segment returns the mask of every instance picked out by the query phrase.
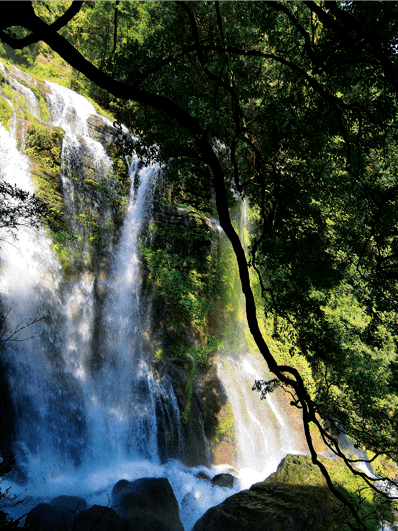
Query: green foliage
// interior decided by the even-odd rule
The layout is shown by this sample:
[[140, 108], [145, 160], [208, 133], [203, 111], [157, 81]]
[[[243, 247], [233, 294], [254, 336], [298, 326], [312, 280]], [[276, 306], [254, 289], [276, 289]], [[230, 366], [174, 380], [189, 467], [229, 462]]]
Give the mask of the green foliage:
[[12, 113], [12, 109], [11, 107], [4, 97], [0, 97], [0, 122], [4, 127], [8, 129], [8, 121], [10, 120]]
[[[150, 247], [141, 246], [141, 255], [149, 274], [149, 279], [155, 284], [158, 295], [165, 298], [166, 302], [172, 306], [175, 323], [188, 325], [198, 332], [212, 335], [219, 337], [225, 325], [226, 320], [231, 320], [237, 311], [236, 296], [238, 281], [236, 274], [236, 263], [228, 245], [224, 239], [210, 229], [205, 218], [192, 215], [189, 222], [195, 224], [188, 229], [183, 223], [175, 224], [157, 222], [152, 228], [154, 240]], [[198, 360], [207, 356], [204, 349], [203, 354], [198, 354]], [[212, 349], [212, 340], [208, 340], [208, 348]], [[160, 249], [158, 243], [162, 242]], [[170, 253], [164, 249], [170, 249]]]
[[190, 362], [189, 377], [185, 387], [186, 397], [186, 405], [184, 409], [181, 413], [182, 420], [185, 425], [189, 419], [189, 414], [190, 410], [193, 391], [193, 384], [196, 378], [195, 366], [194, 362]]
[[73, 239], [70, 234], [64, 231], [50, 231], [52, 239], [52, 249], [56, 254], [59, 260], [61, 265], [64, 272], [67, 276], [71, 276], [73, 273], [73, 266], [70, 259], [70, 254], [68, 245]]
[[38, 190], [37, 195], [41, 199], [47, 204], [53, 216], [47, 220], [52, 230], [61, 230], [63, 227], [63, 203], [61, 173], [61, 156], [62, 142], [65, 132], [60, 128], [45, 126], [39, 123], [33, 116], [26, 133], [26, 138], [24, 150], [29, 156], [32, 163], [32, 172], [33, 178]]
[[[237, 195], [245, 195], [256, 214], [249, 251], [251, 265], [260, 280], [252, 278], [258, 309], [264, 310], [261, 326], [276, 359], [290, 359], [305, 372], [305, 382], [319, 412], [326, 411], [362, 445], [396, 458], [398, 377], [397, 340], [398, 265], [397, 222], [398, 203], [397, 162], [396, 2], [338, 2], [334, 3], [274, 2], [125, 2], [119, 5], [118, 38], [114, 41], [115, 3], [87, 2], [63, 33], [94, 64], [114, 78], [148, 94], [146, 105], [113, 97], [76, 74], [70, 77], [72, 86], [83, 89], [108, 108], [138, 136], [133, 147], [143, 159], [164, 162], [171, 179], [168, 201], [189, 205], [200, 212], [212, 178], [199, 140], [181, 125], [180, 115], [159, 111], [150, 99], [164, 98], [191, 117], [200, 133], [213, 147], [225, 177], [229, 206], [234, 207]], [[218, 281], [222, 275], [203, 239], [199, 237], [196, 253], [185, 250], [157, 251], [142, 249], [150, 277], [163, 297], [175, 308], [180, 319], [198, 329], [209, 325], [211, 312], [218, 309], [224, 296]], [[47, 3], [37, 3], [37, 12], [50, 23], [63, 8], [57, 2], [52, 13]], [[39, 44], [14, 55], [31, 67], [38, 56]], [[16, 28], [16, 36], [23, 37], [26, 31]]]
[[[105, 67], [121, 81], [126, 82], [168, 98], [195, 119], [214, 147], [230, 189], [245, 194], [257, 215], [250, 247], [251, 263], [262, 280], [257, 286], [257, 309], [263, 309], [262, 328], [276, 357], [302, 369], [308, 391], [316, 402], [325, 406], [363, 446], [395, 452], [397, 431], [396, 396], [397, 323], [395, 316], [398, 295], [396, 227], [397, 223], [397, 199], [396, 100], [393, 85], [386, 83], [385, 69], [366, 46], [357, 52], [343, 39], [342, 20], [336, 18], [340, 32], [313, 16], [304, 3], [224, 3], [217, 5], [200, 2], [191, 4], [165, 3], [160, 10], [148, 10], [144, 21], [151, 20], [142, 39], [123, 42]], [[116, 115], [137, 133], [135, 148], [142, 156], [165, 162], [176, 181], [189, 173], [205, 181], [206, 170], [191, 135], [167, 115], [137, 103], [112, 100]], [[387, 13], [395, 14], [396, 6], [357, 6], [353, 3], [346, 6], [347, 16], [353, 14], [369, 26], [383, 17], [384, 25], [375, 26], [375, 39], [395, 66], [397, 56], [391, 55], [393, 24]], [[183, 266], [174, 257], [167, 266], [173, 271], [168, 278], [158, 256], [159, 285], [179, 304], [181, 316], [195, 311], [170, 282], [184, 282]], [[195, 39], [203, 45], [200, 52], [191, 46]], [[193, 286], [186, 280], [186, 294], [193, 293]]]
[[233, 413], [232, 406], [229, 402], [224, 409], [226, 410], [221, 413], [217, 427], [215, 436], [212, 439], [212, 444], [216, 444], [225, 441], [233, 445], [234, 441], [235, 419]]
[[155, 283], [158, 293], [176, 308], [178, 315], [177, 319], [182, 318], [185, 323], [189, 323], [196, 327], [205, 325], [207, 316], [212, 306], [212, 302], [208, 298], [208, 286], [206, 282], [207, 273], [197, 271], [194, 267], [196, 265], [194, 259], [189, 257], [182, 257], [177, 254], [169, 254], [160, 249], [153, 251], [147, 248], [141, 248], [141, 254], [150, 271], [150, 277]]
[[214, 337], [210, 334], [207, 334], [206, 339], [202, 347], [191, 347], [188, 352], [188, 354], [192, 355], [197, 363], [202, 366], [206, 365], [209, 358], [222, 347], [222, 339]]
[[18, 228], [22, 226], [31, 226], [36, 227], [40, 226], [43, 219], [49, 220], [53, 218], [53, 213], [46, 203], [34, 195], [31, 195], [27, 192], [5, 182], [0, 182], [0, 227], [6, 230], [10, 237], [16, 239]]
[[107, 233], [113, 228], [113, 222], [109, 221], [103, 225], [99, 219], [99, 214], [93, 212], [85, 211], [73, 216], [73, 219], [80, 225], [84, 227], [87, 238], [88, 243], [95, 246], [100, 244], [102, 237]]

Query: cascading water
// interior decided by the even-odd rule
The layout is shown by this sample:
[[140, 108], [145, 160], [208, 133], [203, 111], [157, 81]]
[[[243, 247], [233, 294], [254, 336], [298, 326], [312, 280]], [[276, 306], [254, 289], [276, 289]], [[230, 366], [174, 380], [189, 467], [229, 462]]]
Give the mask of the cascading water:
[[[139, 294], [140, 286], [139, 234], [149, 214], [151, 192], [158, 171], [157, 167], [142, 168], [135, 159], [130, 165], [131, 195], [119, 243], [112, 253], [113, 263], [109, 278], [102, 282], [106, 295], [100, 312], [95, 310], [94, 275], [86, 271], [78, 279], [63, 283], [61, 269], [51, 249], [51, 241], [43, 230], [25, 229], [20, 231], [17, 246], [7, 246], [2, 253], [2, 301], [5, 308], [14, 308], [7, 324], [13, 329], [26, 316], [46, 316], [41, 336], [25, 342], [7, 345], [7, 361], [10, 365], [10, 384], [15, 401], [17, 420], [17, 447], [27, 462], [27, 470], [35, 477], [53, 478], [70, 466], [125, 457], [145, 457], [156, 461], [158, 456], [156, 411], [160, 395], [165, 394], [173, 416], [178, 420], [179, 414], [172, 388], [167, 382], [156, 383], [145, 357], [143, 348]], [[75, 183], [82, 175], [82, 153], [92, 162], [97, 180], [105, 179], [111, 171], [111, 162], [100, 143], [89, 137], [87, 122], [88, 117], [96, 114], [92, 105], [84, 98], [66, 88], [50, 83], [51, 91], [49, 98], [53, 124], [65, 129], [62, 155], [64, 199], [68, 225], [78, 233], [82, 230], [77, 220], [82, 200], [75, 190]], [[2, 179], [16, 183], [22, 188], [34, 191], [30, 180], [28, 160], [16, 148], [15, 140], [2, 127], [4, 158], [11, 163], [3, 166]], [[92, 337], [97, 318], [100, 337]], [[30, 329], [27, 335], [36, 335], [36, 330]], [[174, 429], [179, 430], [178, 421]]]
[[[176, 456], [182, 457], [184, 451], [180, 414], [173, 388], [168, 376], [160, 378], [153, 374], [150, 363], [151, 347], [146, 332], [145, 303], [140, 297], [140, 234], [150, 219], [152, 198], [158, 167], [143, 167], [137, 159], [129, 160], [130, 195], [123, 225], [117, 243], [111, 239], [106, 250], [108, 266], [89, 267], [88, 232], [80, 220], [87, 206], [78, 186], [87, 178], [87, 163], [99, 186], [112, 186], [112, 164], [102, 144], [92, 137], [89, 126], [90, 117], [99, 118], [92, 104], [75, 92], [48, 82], [47, 101], [51, 115], [51, 122], [65, 131], [62, 149], [62, 180], [64, 211], [68, 230], [77, 236], [76, 251], [83, 265], [80, 273], [67, 278], [53, 250], [53, 242], [44, 229], [20, 228], [17, 241], [1, 245], [0, 280], [2, 312], [12, 309], [6, 322], [11, 332], [26, 318], [43, 317], [41, 322], [25, 330], [20, 339], [25, 341], [7, 344], [3, 356], [14, 403], [16, 424], [14, 449], [21, 471], [25, 473], [30, 496], [45, 500], [58, 494], [80, 494], [93, 503], [108, 504], [106, 492], [122, 477], [131, 480], [146, 476], [168, 476], [179, 502], [182, 521], [187, 531], [207, 508], [220, 502], [233, 492], [197, 480], [182, 464], [171, 461], [162, 465], [161, 437], [172, 437]], [[284, 422], [278, 401], [268, 399], [266, 408], [251, 390], [254, 378], [264, 378], [264, 366], [242, 346], [240, 355], [225, 355], [220, 362], [219, 373], [233, 408], [238, 444], [238, 469], [242, 470], [241, 488], [263, 478], [275, 468], [282, 456], [296, 448], [293, 436]], [[30, 160], [18, 150], [14, 128], [9, 132], [0, 125], [0, 178], [31, 192], [35, 189], [30, 174]], [[34, 93], [14, 79], [13, 86], [25, 97], [31, 113], [39, 117]], [[105, 201], [99, 205], [104, 223], [113, 218], [109, 204]], [[108, 128], [112, 125], [101, 117]]]
[[[281, 459], [288, 454], [306, 453], [307, 448], [303, 443], [303, 435], [292, 430], [286, 423], [283, 408], [283, 398], [279, 392], [275, 392], [260, 403], [259, 394], [252, 391], [255, 380], [265, 380], [273, 378], [259, 352], [251, 352], [245, 338], [245, 329], [247, 325], [244, 319], [240, 325], [240, 333], [233, 339], [233, 349], [222, 353], [219, 357], [218, 372], [219, 377], [225, 389], [232, 406], [237, 444], [236, 464], [240, 474], [242, 487], [248, 487], [257, 481], [261, 481], [276, 469]], [[248, 202], [244, 200], [241, 207], [240, 238], [245, 250], [247, 249], [249, 231], [248, 210]], [[243, 294], [240, 298], [240, 314], [245, 315]]]
[[237, 449], [236, 462], [241, 478], [241, 485], [246, 488], [255, 482], [263, 480], [276, 469], [281, 459], [289, 453], [293, 454], [302, 453], [304, 449], [297, 444], [298, 437], [285, 422], [278, 396], [268, 396], [266, 401], [260, 401], [258, 393], [252, 392], [252, 387], [255, 380], [263, 380], [271, 377], [265, 363], [258, 354], [247, 352], [247, 346], [242, 345], [235, 353], [224, 353], [220, 358], [218, 370], [219, 376], [225, 388], [232, 406], [237, 442]]
[[[8, 330], [12, 331], [27, 318], [42, 317], [41, 322], [27, 328], [19, 336], [20, 342], [8, 343], [2, 354], [14, 403], [15, 431], [14, 451], [17, 459], [20, 479], [25, 475], [23, 487], [4, 479], [3, 488], [11, 486], [13, 493], [23, 492], [27, 500], [23, 505], [7, 510], [15, 517], [19, 517], [40, 501], [46, 501], [58, 494], [80, 494], [90, 502], [106, 505], [113, 485], [121, 478], [132, 480], [147, 476], [169, 478], [180, 505], [181, 519], [187, 531], [207, 508], [222, 501], [229, 493], [220, 488], [214, 488], [195, 478], [192, 471], [175, 461], [160, 465], [159, 429], [172, 438], [180, 456], [184, 453], [178, 405], [171, 383], [167, 376], [160, 379], [154, 376], [149, 365], [144, 313], [140, 299], [140, 279], [139, 234], [150, 218], [151, 196], [158, 168], [143, 168], [137, 159], [129, 161], [131, 188], [125, 220], [117, 246], [109, 242], [109, 275], [93, 274], [87, 267], [77, 276], [65, 279], [62, 268], [53, 250], [53, 241], [44, 229], [20, 228], [17, 242], [1, 243], [0, 288], [3, 313], [11, 309], [7, 319]], [[88, 260], [86, 230], [78, 221], [84, 207], [84, 201], [78, 191], [79, 182], [84, 176], [82, 157], [88, 160], [98, 182], [106, 182], [112, 166], [101, 144], [90, 138], [87, 123], [89, 117], [96, 114], [91, 103], [68, 89], [49, 83], [48, 103], [53, 124], [65, 130], [62, 152], [62, 176], [64, 211], [69, 230], [78, 236], [82, 260]], [[0, 125], [0, 178], [32, 193], [36, 190], [31, 176], [29, 159], [17, 147], [15, 126], [10, 132]], [[37, 102], [31, 90], [14, 79], [13, 84], [26, 99], [25, 104], [37, 118]], [[96, 298], [96, 289], [103, 293], [101, 301]], [[10, 123], [17, 124], [15, 113]], [[102, 217], [112, 216], [106, 210]], [[8, 237], [4, 230], [0, 237]]]

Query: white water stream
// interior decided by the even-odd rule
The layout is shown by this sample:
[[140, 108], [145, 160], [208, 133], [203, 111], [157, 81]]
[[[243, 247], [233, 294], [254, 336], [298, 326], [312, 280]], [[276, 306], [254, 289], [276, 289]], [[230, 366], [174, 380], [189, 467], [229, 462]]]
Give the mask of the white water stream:
[[[143, 308], [140, 299], [140, 266], [139, 243], [143, 224], [150, 220], [152, 194], [158, 167], [143, 168], [137, 159], [131, 159], [130, 164], [131, 189], [128, 208], [118, 244], [111, 248], [111, 275], [99, 281], [88, 271], [64, 283], [62, 269], [52, 249], [52, 241], [44, 229], [22, 228], [18, 234], [18, 242], [1, 243], [0, 274], [0, 291], [3, 310], [12, 309], [7, 321], [10, 331], [26, 318], [44, 317], [40, 323], [27, 329], [20, 339], [39, 336], [19, 343], [10, 344], [5, 353], [17, 420], [15, 448], [18, 460], [26, 475], [29, 500], [13, 514], [17, 516], [41, 501], [46, 501], [60, 494], [82, 495], [91, 503], [108, 504], [107, 494], [119, 479], [137, 479], [141, 477], [168, 477], [179, 502], [182, 521], [187, 531], [208, 508], [219, 503], [235, 491], [212, 486], [194, 477], [194, 472], [205, 471], [211, 476], [225, 469], [188, 469], [176, 461], [160, 464], [158, 452], [157, 411], [163, 407], [163, 415], [173, 420], [177, 446], [182, 440], [179, 413], [173, 389], [167, 378], [158, 381], [152, 373], [148, 362], [143, 327]], [[264, 379], [264, 365], [243, 350], [238, 354], [226, 356], [220, 363], [219, 374], [232, 405], [237, 429], [239, 471], [241, 480], [236, 489], [246, 487], [272, 473], [285, 453], [298, 451], [277, 401], [270, 397], [266, 406], [251, 389], [254, 379]], [[112, 164], [102, 145], [89, 135], [88, 118], [97, 114], [91, 103], [77, 93], [49, 82], [50, 91], [48, 99], [52, 123], [65, 130], [62, 153], [62, 182], [66, 216], [71, 229], [85, 241], [86, 234], [76, 218], [83, 208], [83, 200], [76, 187], [84, 174], [83, 159], [89, 160], [97, 180], [104, 183], [111, 172]], [[14, 130], [8, 131], [0, 125], [0, 179], [33, 192], [29, 160], [17, 148]], [[15, 80], [13, 87], [26, 97], [26, 104], [32, 114], [37, 114], [37, 102], [32, 91]], [[100, 309], [96, 308], [95, 281], [100, 283], [105, 295]], [[13, 493], [26, 488], [13, 485]]]

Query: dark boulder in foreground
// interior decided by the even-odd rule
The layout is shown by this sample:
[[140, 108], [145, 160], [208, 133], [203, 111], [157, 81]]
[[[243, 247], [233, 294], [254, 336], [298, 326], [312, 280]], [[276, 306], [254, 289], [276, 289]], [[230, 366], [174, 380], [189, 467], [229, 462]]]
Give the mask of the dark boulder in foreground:
[[120, 480], [114, 487], [112, 492], [113, 506], [122, 519], [126, 520], [132, 531], [184, 531], [179, 514], [179, 507], [171, 486], [167, 478], [142, 478], [132, 482], [125, 480]]
[[118, 514], [111, 508], [97, 505], [93, 505], [90, 509], [80, 512], [77, 517], [74, 531], [129, 531], [128, 523], [122, 520]]
[[59, 531], [67, 529], [72, 529], [75, 519], [74, 515], [69, 510], [62, 510], [55, 506], [47, 503], [42, 503], [30, 510], [25, 519], [25, 526], [29, 525], [31, 529], [39, 531]]
[[87, 502], [83, 498], [76, 496], [72, 496], [60, 495], [53, 499], [49, 504], [59, 509], [64, 512], [68, 512], [76, 516], [79, 513], [87, 508]]
[[[331, 493], [322, 474], [317, 466], [313, 465], [310, 456], [288, 455], [283, 459], [275, 472], [264, 481], [253, 485], [249, 490], [242, 491], [228, 498], [218, 506], [209, 509], [195, 525], [193, 531], [340, 531], [347, 520], [351, 520], [352, 516]], [[365, 483], [360, 478], [352, 476], [344, 465], [336, 461], [320, 459], [326, 464], [334, 484], [349, 497], [355, 497], [357, 492], [361, 491], [364, 499], [360, 509], [373, 514], [372, 530], [380, 528], [369, 491], [363, 489]]]
[[280, 483], [272, 483], [262, 482], [254, 485], [248, 490], [242, 491], [228, 498], [221, 504], [208, 510], [203, 517], [198, 520], [194, 527], [194, 531], [306, 531], [328, 531], [341, 529], [341, 522], [336, 526], [336, 513], [325, 502], [325, 492], [317, 487], [305, 486], [297, 486]]

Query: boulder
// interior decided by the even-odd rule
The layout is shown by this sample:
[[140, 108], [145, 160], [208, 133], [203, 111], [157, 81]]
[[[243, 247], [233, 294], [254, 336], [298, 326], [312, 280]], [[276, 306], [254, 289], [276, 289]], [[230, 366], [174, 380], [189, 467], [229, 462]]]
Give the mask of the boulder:
[[136, 531], [184, 531], [179, 514], [179, 507], [171, 486], [167, 478], [142, 478], [132, 482], [124, 480], [119, 481], [114, 487], [112, 492], [113, 504], [114, 508], [119, 515], [128, 522], [131, 530]]
[[235, 481], [236, 478], [232, 475], [228, 473], [220, 473], [213, 477], [211, 481], [212, 485], [212, 486], [216, 486], [229, 488], [233, 488]]
[[205, 473], [201, 471], [196, 474], [195, 475], [196, 478], [199, 479], [203, 480], [207, 482], [210, 482], [211, 480], [211, 478]]
[[76, 496], [72, 496], [60, 495], [53, 499], [49, 504], [59, 509], [64, 512], [68, 512], [76, 516], [79, 513], [87, 508], [87, 502], [83, 498]]
[[181, 506], [184, 510], [188, 507], [193, 507], [199, 503], [203, 503], [203, 499], [202, 498], [201, 493], [196, 491], [197, 492], [191, 493], [193, 492], [188, 492], [184, 497], [181, 503]]
[[75, 518], [71, 512], [67, 510], [62, 510], [55, 506], [47, 503], [42, 503], [30, 510], [25, 519], [25, 526], [29, 525], [31, 529], [39, 531], [63, 531], [72, 530], [75, 520]]
[[274, 482], [272, 483], [262, 482], [254, 485], [248, 490], [242, 491], [228, 498], [221, 504], [208, 510], [196, 523], [193, 531], [309, 531], [336, 531], [341, 529], [342, 522], [336, 506], [335, 510], [327, 503], [325, 503], [325, 498], [328, 494], [326, 487], [298, 486]]
[[[309, 456], [288, 455], [281, 461], [276, 472], [272, 474], [263, 482], [255, 484], [248, 490], [242, 491], [228, 498], [221, 504], [208, 510], [194, 526], [194, 531], [308, 531], [340, 531], [345, 523], [352, 522], [351, 513], [331, 493], [319, 468], [313, 464]], [[355, 500], [360, 492], [363, 498], [359, 511], [361, 518], [366, 514], [373, 515], [369, 521], [376, 530], [380, 527], [372, 496], [362, 479], [357, 476], [353, 476], [341, 462], [320, 458], [327, 468], [334, 484], [348, 499]]]
[[129, 531], [128, 523], [122, 520], [120, 516], [111, 508], [103, 506], [95, 505], [88, 509], [83, 511], [78, 514], [74, 531]]
[[90, 115], [87, 120], [88, 129], [90, 137], [104, 145], [105, 149], [115, 144], [117, 139], [117, 132], [114, 127], [111, 126], [108, 121], [101, 116], [97, 114], [98, 115]]

